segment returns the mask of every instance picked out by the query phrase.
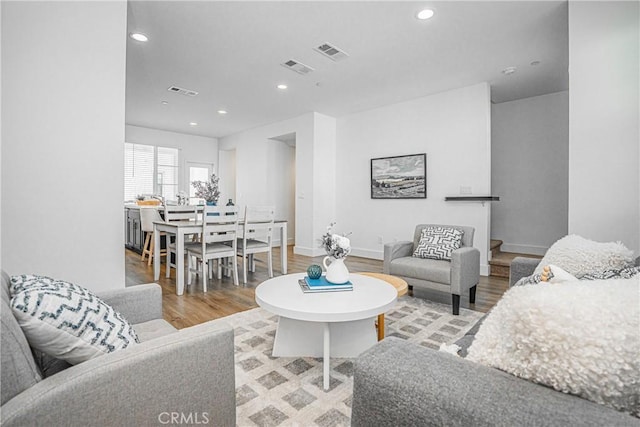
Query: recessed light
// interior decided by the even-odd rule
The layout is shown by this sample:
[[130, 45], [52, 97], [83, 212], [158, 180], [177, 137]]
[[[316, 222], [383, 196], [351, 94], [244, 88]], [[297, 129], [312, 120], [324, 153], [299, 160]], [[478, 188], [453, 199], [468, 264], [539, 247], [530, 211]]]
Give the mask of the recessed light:
[[217, 110], [218, 114], [223, 115], [227, 114], [227, 111], [225, 110], [218, 110], [218, 112]]
[[434, 16], [434, 11], [431, 9], [424, 9], [422, 10], [416, 14], [416, 18], [420, 20], [425, 20], [429, 19]]
[[278, 89], [283, 90], [287, 89], [289, 87], [285, 84], [278, 84], [277, 87]]
[[517, 70], [517, 68], [515, 67], [508, 67], [502, 70], [502, 72], [503, 74], [508, 75], [515, 73]]
[[531, 62], [530, 64], [531, 66], [535, 66], [540, 65], [541, 62], [536, 60], [536, 61]]
[[129, 36], [133, 39], [140, 42], [144, 42], [148, 41], [148, 37], [144, 34], [140, 33], [130, 33]]
[[161, 104], [164, 105], [168, 105], [168, 102], [166, 101], [161, 101]]
[[189, 125], [192, 126], [196, 126], [199, 124], [196, 122], [190, 122]]

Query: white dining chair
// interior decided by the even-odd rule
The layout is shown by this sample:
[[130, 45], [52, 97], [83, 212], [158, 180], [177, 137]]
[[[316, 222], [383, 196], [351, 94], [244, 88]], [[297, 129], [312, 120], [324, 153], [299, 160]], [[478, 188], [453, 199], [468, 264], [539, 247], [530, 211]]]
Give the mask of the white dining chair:
[[[153, 258], [155, 248], [154, 247], [154, 224], [153, 226], [154, 221], [163, 221], [157, 209], [153, 207], [142, 207], [140, 209], [141, 227], [143, 232], [147, 234], [144, 243], [142, 252], [141, 261], [144, 261], [146, 256], [148, 255], [148, 265], [151, 265]], [[161, 250], [160, 254], [166, 254], [166, 249]], [[161, 233], [161, 236], [167, 234]]]
[[[193, 274], [201, 274], [204, 292], [207, 292], [207, 278], [213, 269], [212, 260], [217, 260], [221, 269], [229, 269], [233, 275], [234, 285], [238, 286], [238, 274], [236, 254], [237, 246], [236, 240], [237, 236], [238, 221], [237, 208], [233, 206], [204, 206], [202, 230], [199, 242], [192, 242], [185, 245], [188, 258], [188, 274], [187, 285], [191, 285]], [[227, 258], [231, 260], [231, 264], [219, 262]]]
[[[194, 205], [181, 205], [169, 206], [165, 205], [164, 210], [164, 221], [170, 222], [173, 221], [196, 221], [198, 218], [198, 206]], [[175, 234], [167, 233], [167, 249], [166, 253], [167, 257], [166, 264], [166, 277], [170, 278], [170, 268], [176, 268], [176, 264], [171, 261], [172, 255], [178, 256], [176, 252]], [[179, 255], [184, 257], [184, 253]]]
[[245, 210], [242, 234], [238, 239], [237, 248], [238, 256], [242, 257], [243, 261], [243, 283], [247, 284], [247, 270], [255, 271], [255, 265], [254, 254], [259, 253], [267, 253], [268, 276], [273, 278], [272, 247], [272, 237], [274, 225], [275, 213], [275, 207], [271, 206], [246, 206]]

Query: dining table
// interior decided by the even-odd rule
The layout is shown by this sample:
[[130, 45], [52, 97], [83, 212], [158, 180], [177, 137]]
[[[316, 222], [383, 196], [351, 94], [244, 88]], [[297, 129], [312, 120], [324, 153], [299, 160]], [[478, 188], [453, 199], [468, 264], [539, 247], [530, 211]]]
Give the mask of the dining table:
[[[185, 236], [199, 234], [202, 230], [203, 220], [181, 220], [177, 221], [154, 221], [154, 247], [161, 248], [160, 233], [164, 232], [175, 235], [176, 253], [176, 294], [181, 296], [184, 292], [184, 282], [185, 259], [184, 255], [185, 243]], [[282, 274], [287, 274], [287, 220], [274, 220], [274, 229], [278, 229], [280, 233], [281, 269]], [[161, 259], [160, 250], [155, 250], [153, 259], [154, 267], [154, 281], [159, 280]], [[240, 220], [238, 224], [238, 234], [242, 233], [244, 224]]]

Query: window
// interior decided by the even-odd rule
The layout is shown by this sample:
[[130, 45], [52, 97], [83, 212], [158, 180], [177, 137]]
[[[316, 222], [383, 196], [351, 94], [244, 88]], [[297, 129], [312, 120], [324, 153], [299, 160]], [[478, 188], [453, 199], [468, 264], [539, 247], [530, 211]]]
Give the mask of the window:
[[125, 143], [124, 158], [125, 169], [124, 186], [124, 200], [135, 200], [138, 195], [150, 195], [154, 194], [161, 195], [166, 199], [175, 200], [178, 189], [179, 163], [178, 159], [179, 155], [178, 149], [139, 144]]

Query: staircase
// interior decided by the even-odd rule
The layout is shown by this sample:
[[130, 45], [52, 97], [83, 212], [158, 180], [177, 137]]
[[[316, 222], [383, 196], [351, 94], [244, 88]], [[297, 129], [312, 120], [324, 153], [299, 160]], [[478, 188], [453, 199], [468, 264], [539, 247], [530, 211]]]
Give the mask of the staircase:
[[492, 239], [490, 243], [490, 249], [492, 256], [490, 263], [489, 261], [490, 271], [490, 275], [493, 277], [509, 278], [510, 272], [510, 267], [512, 260], [516, 257], [521, 256], [535, 258], [542, 258], [539, 256], [535, 255], [504, 252], [501, 251], [501, 246], [504, 241]]

